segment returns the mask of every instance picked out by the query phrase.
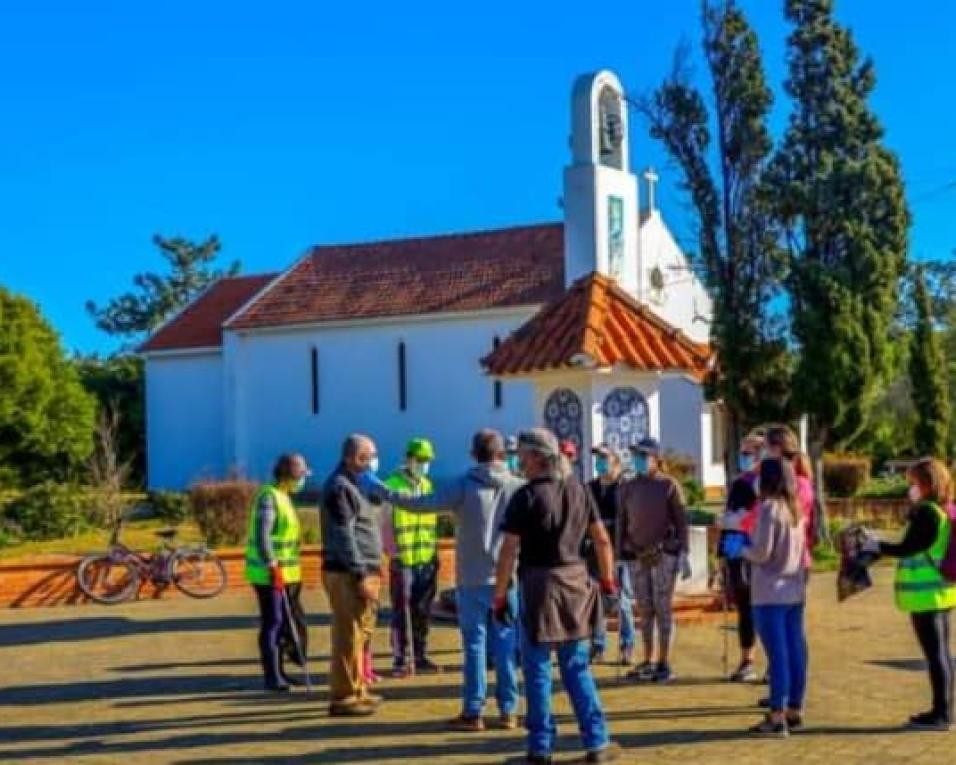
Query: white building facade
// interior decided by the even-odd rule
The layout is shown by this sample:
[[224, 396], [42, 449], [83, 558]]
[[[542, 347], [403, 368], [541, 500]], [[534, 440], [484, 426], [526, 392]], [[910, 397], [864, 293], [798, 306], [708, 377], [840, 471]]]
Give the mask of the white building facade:
[[[264, 480], [279, 453], [300, 450], [320, 475], [335, 467], [344, 437], [357, 430], [375, 438], [385, 469], [400, 462], [407, 439], [424, 435], [436, 445], [435, 476], [454, 475], [468, 465], [471, 435], [482, 426], [510, 434], [535, 424], [551, 424], [561, 391], [573, 393], [578, 405], [575, 439], [584, 450], [603, 440], [632, 441], [642, 434], [660, 438], [664, 447], [692, 458], [703, 485], [716, 488], [725, 484], [718, 409], [704, 400], [703, 385], [711, 303], [653, 204], [653, 176], [648, 174], [649, 205], [640, 209], [637, 178], [629, 169], [626, 111], [618, 78], [607, 71], [579, 78], [572, 94], [572, 160], [565, 173], [564, 222], [492, 231], [312, 249], [282, 274], [222, 280], [152, 336], [140, 350], [146, 358], [148, 481], [151, 488], [183, 489], [196, 480], [238, 474]], [[634, 335], [604, 339], [630, 348], [628, 359], [605, 363], [581, 352], [532, 374], [494, 373], [497, 348], [505, 355], [537, 318], [575, 294], [589, 278], [622, 316], [610, 317], [605, 332]], [[546, 332], [538, 342], [545, 347], [561, 341]], [[574, 404], [569, 398], [558, 406], [563, 417]]]

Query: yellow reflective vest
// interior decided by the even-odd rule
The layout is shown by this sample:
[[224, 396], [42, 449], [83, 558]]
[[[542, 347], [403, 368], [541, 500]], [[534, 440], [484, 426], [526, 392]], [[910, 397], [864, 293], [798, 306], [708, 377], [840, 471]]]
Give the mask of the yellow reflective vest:
[[895, 581], [896, 604], [900, 610], [909, 613], [915, 613], [956, 608], [956, 584], [946, 579], [939, 570], [939, 565], [947, 551], [951, 535], [951, 521], [946, 512], [934, 503], [929, 503], [939, 517], [937, 536], [931, 548], [927, 551], [902, 559], [898, 562]]
[[[420, 513], [410, 512], [398, 506], [393, 506], [392, 523], [397, 557], [401, 565], [407, 567], [429, 563], [435, 560], [437, 556], [438, 528], [438, 515], [434, 513]], [[387, 479], [386, 485], [393, 490], [412, 492], [419, 488], [421, 495], [432, 494], [433, 486], [428, 477], [421, 477], [418, 482], [404, 470], [399, 470]]]
[[289, 495], [284, 491], [271, 484], [261, 487], [253, 499], [249, 513], [247, 540], [245, 552], [245, 576], [247, 581], [253, 584], [266, 585], [272, 583], [267, 561], [262, 560], [259, 550], [258, 537], [258, 509], [260, 501], [267, 494], [271, 495], [276, 511], [276, 520], [270, 536], [272, 547], [286, 583], [299, 583], [302, 578], [300, 556], [300, 523], [297, 513]]

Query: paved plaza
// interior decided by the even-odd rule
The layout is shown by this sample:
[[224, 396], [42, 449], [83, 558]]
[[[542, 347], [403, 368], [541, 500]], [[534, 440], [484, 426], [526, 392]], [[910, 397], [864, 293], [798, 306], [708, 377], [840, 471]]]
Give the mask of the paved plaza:
[[[441, 625], [434, 629], [435, 659], [447, 667], [443, 676], [384, 682], [381, 691], [388, 701], [379, 717], [356, 721], [327, 718], [325, 710], [328, 633], [325, 603], [319, 592], [309, 592], [305, 600], [312, 614], [313, 670], [318, 692], [278, 698], [263, 695], [254, 655], [256, 621], [251, 597], [227, 596], [206, 603], [181, 599], [116, 607], [83, 607], [2, 611], [0, 619], [0, 760], [13, 762], [80, 763], [356, 763], [499, 763], [524, 752], [523, 732], [470, 734], [444, 732], [442, 722], [458, 712], [460, 654], [456, 629]], [[810, 607], [811, 681], [806, 731], [786, 741], [754, 741], [742, 731], [758, 717], [753, 705], [763, 687], [730, 685], [719, 680], [723, 634], [718, 623], [685, 628], [678, 634], [675, 665], [681, 679], [669, 688], [617, 683], [614, 667], [597, 669], [613, 735], [624, 748], [624, 763], [789, 764], [941, 765], [956, 760], [956, 735], [902, 732], [899, 721], [928, 706], [928, 685], [906, 619], [892, 609], [889, 570], [880, 570], [876, 590], [838, 606], [832, 573], [814, 577]], [[557, 694], [563, 762], [572, 760], [577, 748], [576, 730], [563, 694]], [[376, 635], [380, 669], [387, 666], [385, 630]]]

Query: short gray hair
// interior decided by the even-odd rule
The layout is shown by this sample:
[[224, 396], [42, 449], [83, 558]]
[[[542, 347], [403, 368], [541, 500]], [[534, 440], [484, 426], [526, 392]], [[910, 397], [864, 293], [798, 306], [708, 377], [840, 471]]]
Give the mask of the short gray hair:
[[518, 448], [534, 452], [547, 460], [551, 467], [556, 473], [561, 474], [561, 457], [559, 441], [549, 429], [537, 427], [521, 432], [518, 437]]
[[353, 433], [348, 436], [343, 443], [342, 452], [343, 459], [351, 459], [358, 453], [363, 444], [371, 443], [371, 438], [361, 433]]

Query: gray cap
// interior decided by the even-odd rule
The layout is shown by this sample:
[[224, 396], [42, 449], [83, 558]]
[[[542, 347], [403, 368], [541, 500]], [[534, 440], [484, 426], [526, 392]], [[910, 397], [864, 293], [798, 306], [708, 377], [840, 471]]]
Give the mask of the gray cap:
[[517, 441], [519, 447], [542, 454], [543, 456], [555, 459], [559, 456], [560, 452], [558, 440], [550, 430], [543, 428], [532, 428], [519, 434]]
[[644, 453], [652, 455], [656, 457], [660, 455], [661, 447], [659, 442], [657, 439], [650, 437], [645, 437], [636, 444], [630, 447], [632, 452], [639, 453]]

